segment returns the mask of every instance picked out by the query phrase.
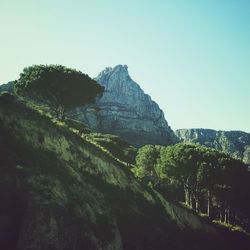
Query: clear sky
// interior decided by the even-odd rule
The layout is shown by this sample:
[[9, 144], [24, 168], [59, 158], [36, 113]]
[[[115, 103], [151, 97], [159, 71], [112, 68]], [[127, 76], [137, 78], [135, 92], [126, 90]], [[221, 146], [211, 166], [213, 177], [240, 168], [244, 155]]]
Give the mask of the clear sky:
[[250, 132], [250, 0], [125, 0], [45, 0], [41, 1], [29, 0], [0, 0], [0, 84], [16, 79], [24, 67], [34, 64], [59, 64], [76, 68], [93, 77], [106, 67], [118, 64], [128, 64], [130, 76], [160, 105], [164, 112], [167, 120], [173, 129], [182, 128], [211, 128], [225, 130], [242, 130]]

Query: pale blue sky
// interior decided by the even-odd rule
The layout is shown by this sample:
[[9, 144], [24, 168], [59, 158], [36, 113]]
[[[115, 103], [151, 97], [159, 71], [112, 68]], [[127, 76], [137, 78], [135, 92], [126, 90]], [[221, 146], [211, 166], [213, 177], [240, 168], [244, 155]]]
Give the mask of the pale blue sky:
[[34, 64], [46, 64], [55, 63], [76, 68], [93, 77], [107, 66], [114, 66], [118, 64], [127, 64], [132, 78], [158, 103], [165, 113], [166, 118], [173, 129], [182, 128], [200, 127], [227, 130], [242, 130], [250, 132], [250, 0], [126, 0], [73, 0], [69, 1], [49, 0], [38, 1], [34, 0], [0, 0], [0, 65], [1, 69], [0, 83], [4, 83], [17, 78], [24, 67]]

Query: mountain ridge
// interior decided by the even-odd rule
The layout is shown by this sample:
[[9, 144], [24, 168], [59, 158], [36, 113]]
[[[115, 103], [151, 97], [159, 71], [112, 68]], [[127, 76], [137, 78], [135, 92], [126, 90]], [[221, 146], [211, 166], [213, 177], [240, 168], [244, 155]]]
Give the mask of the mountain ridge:
[[243, 160], [246, 164], [250, 164], [250, 133], [238, 130], [233, 130], [229, 131], [209, 129], [197, 128], [191, 129], [179, 129], [175, 131], [176, 136], [178, 136], [181, 141], [186, 142], [199, 143], [206, 146], [211, 147], [229, 154], [233, 157]]

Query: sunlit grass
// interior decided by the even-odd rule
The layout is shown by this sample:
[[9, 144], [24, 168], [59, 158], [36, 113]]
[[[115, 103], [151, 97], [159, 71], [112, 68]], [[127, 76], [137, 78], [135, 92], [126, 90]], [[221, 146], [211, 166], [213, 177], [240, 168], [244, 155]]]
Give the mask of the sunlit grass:
[[[72, 133], [73, 133], [83, 140], [93, 145], [105, 154], [107, 155], [114, 160], [127, 167], [128, 163], [114, 156], [108, 149], [104, 147], [94, 140], [87, 136], [89, 134], [87, 133], [81, 132], [80, 133], [81, 129], [71, 126], [65, 121], [63, 121], [55, 117], [51, 112], [49, 107], [45, 105], [39, 104], [36, 103], [31, 100], [28, 100], [22, 97], [18, 96], [18, 101], [19, 101], [25, 106], [36, 112], [40, 115], [47, 118], [53, 122], [56, 126], [61, 127]], [[104, 138], [103, 141], [108, 141], [108, 138]], [[132, 163], [128, 165], [132, 166]], [[84, 126], [84, 124], [81, 125]]]
[[246, 234], [246, 235], [250, 236], [250, 233], [246, 232], [243, 228], [238, 225], [234, 225], [222, 222], [218, 220], [213, 220], [212, 222], [217, 225], [224, 227], [230, 230], [230, 231], [234, 231]]

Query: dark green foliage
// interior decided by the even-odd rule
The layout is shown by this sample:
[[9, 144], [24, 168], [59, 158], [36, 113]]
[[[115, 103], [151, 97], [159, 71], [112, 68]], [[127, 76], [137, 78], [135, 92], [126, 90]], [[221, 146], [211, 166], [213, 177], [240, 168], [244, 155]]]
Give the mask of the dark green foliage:
[[23, 69], [19, 79], [15, 83], [15, 89], [18, 94], [22, 94], [31, 98], [48, 104], [59, 118], [64, 119], [67, 111], [68, 111], [74, 107], [82, 106], [95, 101], [96, 96], [102, 94], [105, 89], [87, 75], [82, 73], [82, 72], [59, 65], [34, 65]]
[[5, 91], [1, 93], [0, 96], [0, 101], [2, 105], [7, 105], [13, 102], [14, 102], [15, 98], [16, 97], [12, 94], [8, 92], [5, 92]]
[[248, 228], [246, 221], [249, 216], [248, 210], [250, 205], [247, 202], [250, 198], [249, 186], [250, 178], [247, 166], [240, 161], [232, 158], [228, 155], [207, 147], [196, 144], [180, 143], [173, 146], [165, 147], [161, 147], [159, 152], [152, 146], [146, 146], [139, 149], [136, 159], [136, 167], [134, 171], [138, 177], [153, 181], [155, 189], [159, 191], [167, 197], [180, 201], [184, 201], [186, 205], [194, 209], [198, 212], [206, 213], [213, 219], [217, 219], [226, 223], [236, 223]]
[[136, 158], [136, 166], [138, 167], [136, 170], [136, 175], [140, 177], [141, 178], [147, 179], [152, 182], [153, 181], [153, 177], [156, 177], [157, 175], [156, 170], [155, 166], [156, 168], [157, 159], [159, 158], [160, 150], [160, 146], [149, 145], [145, 145], [139, 149]]

